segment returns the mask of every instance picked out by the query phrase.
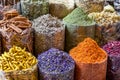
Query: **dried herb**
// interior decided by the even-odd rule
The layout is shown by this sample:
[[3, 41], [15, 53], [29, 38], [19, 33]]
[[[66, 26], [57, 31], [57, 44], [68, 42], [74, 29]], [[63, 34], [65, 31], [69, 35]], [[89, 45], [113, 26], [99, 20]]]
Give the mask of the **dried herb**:
[[103, 10], [103, 8], [105, 0], [75, 0], [75, 2], [77, 6], [82, 8], [85, 12], [89, 13], [94, 12], [99, 12]]
[[47, 14], [49, 11], [49, 5], [47, 4], [49, 4], [48, 0], [26, 0], [28, 1], [24, 0], [21, 0], [21, 5], [22, 15], [23, 15], [30, 19], [31, 20], [32, 20], [44, 14]]
[[49, 14], [45, 15], [42, 15], [44, 16], [38, 17], [38, 18], [34, 20], [33, 25], [34, 30], [35, 28], [35, 39], [34, 43], [35, 51], [36, 56], [40, 53], [45, 51], [53, 47], [63, 50], [64, 50], [64, 43], [65, 31], [65, 27], [61, 20], [60, 20], [55, 17], [53, 17]]
[[65, 46], [65, 50], [68, 51], [72, 48], [74, 47], [80, 42], [84, 40], [84, 38], [89, 37], [93, 38], [94, 40], [95, 32], [95, 24], [94, 20], [89, 18], [85, 12], [80, 8], [76, 8], [76, 9], [72, 11], [69, 15], [64, 18], [63, 21], [66, 26], [66, 37]]
[[44, 80], [74, 80], [74, 72], [75, 64], [73, 60], [68, 54], [69, 53], [64, 52], [54, 48], [49, 49], [48, 51], [44, 52], [38, 56], [38, 62], [39, 60], [38, 64], [40, 72], [41, 79]]

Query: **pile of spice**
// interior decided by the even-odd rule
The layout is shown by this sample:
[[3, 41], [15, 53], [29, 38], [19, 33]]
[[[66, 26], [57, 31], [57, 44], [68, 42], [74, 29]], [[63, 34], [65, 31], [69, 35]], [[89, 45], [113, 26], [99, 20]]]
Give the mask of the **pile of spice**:
[[76, 9], [72, 11], [69, 15], [64, 18], [63, 21], [66, 26], [66, 39], [65, 46], [65, 50], [68, 51], [72, 48], [74, 47], [80, 42], [84, 40], [84, 38], [89, 37], [94, 38], [95, 32], [95, 24], [94, 20], [89, 18], [87, 14], [80, 8], [76, 8]]
[[95, 12], [99, 12], [103, 10], [103, 8], [105, 0], [75, 0], [75, 2], [77, 6], [83, 8], [81, 9], [85, 9], [83, 10], [88, 13]]
[[45, 51], [53, 47], [59, 49], [63, 50], [64, 48], [64, 43], [65, 31], [65, 27], [61, 20], [60, 20], [55, 17], [53, 17], [49, 14], [45, 15], [44, 15], [40, 17], [39, 17], [33, 21], [33, 27], [35, 30], [35, 37], [34, 41], [35, 39], [34, 43], [35, 51], [36, 56], [40, 53]]
[[88, 15], [89, 17], [94, 19], [97, 23], [98, 25], [102, 26], [106, 26], [107, 27], [109, 25], [120, 21], [120, 17], [117, 13], [112, 6], [108, 5], [106, 6], [105, 6], [103, 11], [101, 12], [95, 12], [91, 13]]
[[[107, 62], [107, 55], [104, 50], [103, 50], [99, 47], [95, 41], [90, 38], [86, 38], [83, 42], [79, 43], [76, 47], [70, 50], [70, 54], [73, 59], [75, 60], [76, 64], [76, 69], [75, 74], [76, 72], [75, 79], [76, 80], [103, 80], [101, 79], [105, 80], [106, 76]], [[89, 75], [91, 76], [88, 76]]]
[[108, 67], [107, 70], [108, 68], [107, 73], [107, 79], [110, 80], [119, 80], [120, 79], [119, 75], [120, 76], [119, 72], [120, 74], [120, 41], [113, 41], [111, 42], [110, 42], [107, 44], [103, 46], [103, 48], [108, 54], [108, 58], [109, 56], [108, 61]]
[[75, 64], [73, 60], [69, 55], [68, 53], [64, 52], [54, 48], [49, 49], [48, 51], [44, 52], [38, 56], [38, 66], [40, 71], [40, 75], [42, 79], [43, 80], [74, 80], [74, 72]]
[[32, 20], [44, 14], [47, 14], [49, 11], [49, 1], [47, 0], [26, 0], [28, 1], [25, 0], [21, 0], [21, 7], [22, 15], [23, 15], [30, 19], [31, 20]]
[[74, 0], [49, 0], [50, 7], [49, 5], [50, 9], [50, 14], [59, 18], [63, 18], [69, 14], [74, 8], [75, 7], [74, 2]]
[[4, 74], [7, 80], [17, 80], [15, 79], [20, 80], [26, 79], [29, 80], [37, 80], [37, 62], [38, 62], [36, 58], [30, 53], [25, 51], [25, 47], [24, 49], [19, 48], [21, 47], [14, 46], [8, 51], [10, 52], [3, 52], [5, 53], [1, 55], [0, 58], [0, 70], [4, 71], [6, 73]]
[[2, 35], [2, 41], [3, 47], [3, 51], [7, 51], [14, 45], [24, 48], [24, 46], [27, 50], [28, 51], [32, 52], [32, 31], [31, 27], [32, 25], [30, 21], [26, 18], [20, 15], [19, 15], [18, 11], [17, 11], [13, 9], [4, 13], [4, 17], [3, 20], [0, 21], [0, 31]]
[[112, 6], [109, 5], [103, 8], [105, 9], [101, 12], [99, 13], [90, 13], [89, 16], [90, 17], [94, 19], [95, 19], [95, 20], [97, 23], [99, 27], [99, 29], [103, 37], [103, 38], [104, 43], [106, 43], [111, 41], [120, 40], [120, 34], [119, 36], [120, 32], [120, 21], [119, 23], [120, 19], [120, 16], [117, 14]]

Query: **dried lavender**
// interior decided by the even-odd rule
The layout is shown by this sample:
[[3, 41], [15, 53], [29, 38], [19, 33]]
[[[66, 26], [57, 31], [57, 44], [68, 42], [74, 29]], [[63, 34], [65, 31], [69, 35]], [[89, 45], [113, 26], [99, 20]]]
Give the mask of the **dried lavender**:
[[28, 1], [24, 0], [21, 0], [21, 6], [22, 14], [27, 17], [31, 20], [32, 20], [40, 16], [40, 15], [47, 14], [49, 11], [49, 5], [47, 4], [49, 4], [48, 0], [26, 0]]
[[45, 15], [44, 15], [40, 17], [39, 17], [33, 21], [33, 27], [35, 30], [35, 37], [34, 41], [35, 39], [34, 43], [35, 51], [36, 56], [40, 53], [49, 49], [53, 47], [63, 50], [64, 48], [64, 42], [65, 30], [64, 23], [63, 25], [62, 21], [59, 20], [55, 17], [53, 17], [49, 14]]
[[38, 64], [41, 78], [43, 79], [41, 80], [74, 80], [74, 72], [75, 64], [73, 60], [68, 54], [69, 53], [64, 52], [54, 48], [49, 49], [48, 51], [44, 52], [38, 56]]
[[120, 41], [112, 41], [114, 42], [109, 42], [109, 43], [103, 46], [103, 48], [108, 54], [108, 64], [107, 77], [108, 80], [120, 80]]

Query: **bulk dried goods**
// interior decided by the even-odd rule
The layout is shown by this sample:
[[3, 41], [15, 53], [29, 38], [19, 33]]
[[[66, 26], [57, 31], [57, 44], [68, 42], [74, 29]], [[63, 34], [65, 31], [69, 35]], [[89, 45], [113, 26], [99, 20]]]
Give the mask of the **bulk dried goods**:
[[108, 54], [108, 58], [109, 56], [108, 60], [108, 64], [107, 75], [107, 79], [110, 80], [119, 80], [120, 78], [120, 73], [119, 75], [120, 71], [120, 41], [113, 41], [111, 42], [110, 42], [107, 44], [103, 46], [103, 48]]
[[106, 80], [106, 76], [107, 62], [107, 56], [106, 52], [99, 47], [95, 41], [90, 38], [86, 38], [83, 42], [79, 43], [77, 46], [70, 50], [70, 54], [73, 59], [75, 60], [76, 64], [75, 76], [75, 80]]
[[65, 18], [63, 17], [67, 16], [67, 14], [68, 14], [74, 9], [75, 5], [74, 4], [74, 0], [49, 0], [50, 7], [49, 5], [50, 9], [50, 13], [54, 16], [58, 17], [59, 18]]
[[105, 0], [75, 0], [76, 5], [79, 7], [83, 8], [85, 12], [89, 13], [94, 12], [99, 12], [103, 10], [103, 8]]
[[19, 48], [21, 47], [14, 46], [8, 51], [10, 52], [3, 52], [5, 53], [1, 55], [0, 58], [0, 71], [1, 69], [4, 73], [5, 78], [8, 80], [37, 80], [37, 59], [30, 53], [25, 51], [25, 47], [24, 49]]
[[25, 47], [27, 51], [33, 52], [32, 51], [32, 32], [31, 25], [32, 25], [30, 21], [26, 18], [20, 15], [19, 14], [16, 10], [13, 9], [13, 10], [8, 11], [4, 13], [4, 17], [3, 20], [0, 21], [0, 31], [2, 35], [2, 41], [3, 51], [7, 51], [14, 45], [24, 48]]
[[34, 41], [35, 39], [34, 43], [35, 51], [36, 56], [40, 53], [45, 51], [53, 47], [56, 48], [63, 50], [64, 48], [64, 41], [65, 31], [65, 27], [61, 20], [60, 20], [55, 17], [53, 17], [49, 14], [45, 15], [44, 15], [40, 17], [39, 17], [33, 21], [33, 27], [35, 30], [35, 37]]
[[84, 40], [84, 38], [89, 37], [94, 38], [95, 30], [95, 24], [94, 20], [89, 18], [87, 14], [80, 8], [76, 8], [76, 9], [72, 11], [69, 15], [64, 18], [63, 21], [66, 26], [66, 39], [65, 46], [65, 50], [68, 51], [72, 48], [74, 47], [80, 42]]
[[64, 52], [54, 48], [49, 49], [48, 51], [44, 52], [38, 56], [38, 66], [40, 71], [40, 75], [42, 80], [74, 80], [74, 72], [75, 64], [73, 60], [68, 54], [69, 53]]
[[47, 14], [49, 11], [49, 1], [47, 0], [21, 0], [21, 7], [22, 15], [23, 15], [30, 19], [31, 20], [32, 20], [44, 14]]
[[112, 6], [108, 5], [109, 6], [105, 6], [103, 11], [101, 12], [94, 12], [89, 14], [89, 17], [93, 18], [97, 23], [98, 25], [103, 26], [109, 26], [107, 25], [112, 24], [118, 22], [120, 20], [120, 16], [117, 14]]
[[119, 40], [120, 38], [119, 34], [120, 32], [120, 25], [119, 27], [120, 21], [119, 23], [120, 19], [120, 16], [117, 14], [112, 6], [109, 5], [105, 7], [103, 11], [99, 13], [95, 13], [94, 11], [94, 13], [90, 13], [89, 16], [90, 17], [94, 19], [95, 19], [95, 20], [100, 27], [99, 28], [103, 37], [103, 38], [105, 42], [105, 43], [110, 41]]

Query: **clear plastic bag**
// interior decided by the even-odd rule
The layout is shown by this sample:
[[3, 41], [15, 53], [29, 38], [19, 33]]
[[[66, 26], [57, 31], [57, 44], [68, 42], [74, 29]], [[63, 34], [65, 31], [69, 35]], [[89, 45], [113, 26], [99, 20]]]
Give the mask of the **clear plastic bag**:
[[22, 15], [23, 15], [30, 19], [31, 20], [32, 20], [44, 14], [47, 14], [49, 11], [49, 5], [47, 4], [49, 4], [48, 0], [21, 0], [21, 5]]
[[[38, 80], [38, 68], [37, 68], [37, 65], [33, 66], [33, 67], [25, 70], [20, 70], [21, 71], [1, 72], [2, 75], [0, 75], [1, 78], [3, 78], [2, 80]], [[5, 79], [4, 78], [5, 78]], [[1, 79], [0, 80], [1, 80]]]
[[105, 0], [75, 0], [76, 5], [79, 7], [83, 8], [85, 11], [85, 12], [89, 13], [94, 12], [99, 12], [103, 10]]
[[120, 38], [120, 22], [116, 23], [114, 23], [107, 26], [103, 26], [99, 27], [102, 35], [103, 37], [104, 43], [105, 43], [113, 41], [117, 41], [118, 40], [119, 42]]
[[18, 46], [22, 48], [26, 48], [27, 51], [32, 52], [33, 51], [32, 48], [32, 39], [33, 35], [32, 37], [33, 33], [32, 35], [32, 29], [30, 28], [26, 28], [28, 29], [23, 30], [22, 34], [21, 34], [14, 32], [10, 31], [12, 32], [6, 32], [6, 36], [2, 35], [2, 41], [3, 51], [7, 51], [14, 45]]

